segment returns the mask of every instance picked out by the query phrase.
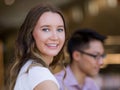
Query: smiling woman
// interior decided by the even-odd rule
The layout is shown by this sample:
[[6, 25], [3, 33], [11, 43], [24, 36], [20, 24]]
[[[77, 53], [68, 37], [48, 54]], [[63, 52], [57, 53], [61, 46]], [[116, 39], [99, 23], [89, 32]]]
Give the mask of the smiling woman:
[[[15, 62], [14, 62], [10, 71], [10, 85], [9, 90], [53, 90], [59, 90], [59, 85], [57, 81], [49, 69], [49, 67], [57, 64], [59, 60], [64, 58], [62, 52], [66, 37], [66, 29], [65, 22], [64, 18], [62, 14], [57, 8], [47, 4], [41, 4], [31, 9], [26, 18], [19, 31], [17, 40], [16, 41], [16, 45]], [[47, 87], [44, 86], [48, 85], [47, 86]]]
[[[45, 55], [46, 59], [48, 58], [49, 59], [45, 62], [49, 65], [52, 62], [53, 56], [57, 55], [57, 54], [60, 50], [64, 43], [65, 39], [65, 34], [64, 23], [60, 15], [56, 13], [51, 12], [48, 12], [44, 13], [38, 21], [38, 23], [37, 23], [33, 32], [33, 36], [35, 40], [37, 48], [41, 51], [41, 57], [45, 58], [44, 57]], [[55, 18], [50, 18], [53, 17]], [[47, 54], [47, 57], [46, 56]]]

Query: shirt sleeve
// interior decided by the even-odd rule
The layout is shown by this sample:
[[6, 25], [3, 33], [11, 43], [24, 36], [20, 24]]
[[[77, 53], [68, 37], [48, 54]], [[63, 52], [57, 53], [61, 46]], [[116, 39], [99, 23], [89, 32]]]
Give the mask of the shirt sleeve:
[[55, 82], [57, 85], [59, 89], [59, 85], [57, 81], [53, 75], [49, 70], [48, 68], [37, 66], [34, 67], [30, 68], [29, 72], [28, 73], [28, 82], [30, 86], [32, 89], [32, 90], [40, 83], [46, 80], [51, 80]]

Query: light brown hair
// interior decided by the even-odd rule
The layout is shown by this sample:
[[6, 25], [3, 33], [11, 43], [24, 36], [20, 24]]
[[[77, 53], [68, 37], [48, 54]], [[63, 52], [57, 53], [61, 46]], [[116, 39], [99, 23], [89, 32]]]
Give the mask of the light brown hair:
[[[14, 62], [10, 71], [10, 80], [9, 84], [10, 82], [9, 90], [13, 90], [14, 88], [15, 83], [20, 70], [23, 65], [30, 59], [36, 60], [34, 61], [41, 64], [45, 67], [48, 67], [45, 62], [41, 59], [40, 54], [40, 53], [37, 48], [35, 44], [34, 37], [33, 39], [32, 33], [35, 27], [38, 20], [41, 16], [43, 13], [48, 12], [58, 13], [61, 17], [63, 19], [65, 31], [65, 34], [67, 34], [66, 32], [66, 28], [65, 21], [63, 15], [60, 11], [60, 10], [55, 7], [51, 6], [53, 5], [47, 4], [42, 4], [38, 5], [30, 10], [26, 17], [26, 18], [21, 27], [18, 33], [18, 36], [16, 42], [15, 55]], [[60, 52], [59, 52], [57, 56], [55, 56], [53, 62], [49, 65], [51, 66], [56, 65], [60, 59], [64, 60], [63, 47]], [[67, 38], [67, 35], [66, 36]]]

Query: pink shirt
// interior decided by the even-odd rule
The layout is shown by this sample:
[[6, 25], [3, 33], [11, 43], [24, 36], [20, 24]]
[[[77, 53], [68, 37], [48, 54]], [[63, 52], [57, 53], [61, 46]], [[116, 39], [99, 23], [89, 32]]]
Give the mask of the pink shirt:
[[66, 72], [67, 74], [64, 80], [63, 79], [63, 78], [65, 71], [63, 70], [60, 72], [56, 74], [55, 75], [55, 76], [57, 79], [60, 85], [60, 87], [61, 89], [59, 90], [100, 90], [95, 82], [92, 78], [87, 77], [85, 81], [85, 83], [83, 87], [80, 86], [74, 76], [70, 68], [70, 66], [67, 66], [66, 68]]

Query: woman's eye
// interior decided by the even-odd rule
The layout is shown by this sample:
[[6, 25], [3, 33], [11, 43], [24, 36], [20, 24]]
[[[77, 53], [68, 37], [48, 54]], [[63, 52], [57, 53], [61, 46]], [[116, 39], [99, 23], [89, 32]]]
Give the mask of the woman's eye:
[[43, 28], [42, 30], [46, 32], [50, 31], [49, 30], [48, 28]]
[[65, 29], [59, 29], [56, 31], [61, 32], [65, 31], [63, 30]]

